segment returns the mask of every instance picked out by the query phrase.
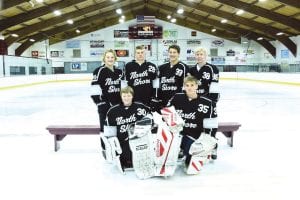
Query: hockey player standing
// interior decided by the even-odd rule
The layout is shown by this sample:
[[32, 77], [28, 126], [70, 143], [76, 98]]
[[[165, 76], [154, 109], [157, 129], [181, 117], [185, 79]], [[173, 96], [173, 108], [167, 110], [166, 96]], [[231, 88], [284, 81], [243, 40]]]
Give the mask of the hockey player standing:
[[[107, 116], [105, 121], [104, 132], [102, 139], [102, 147], [104, 151], [109, 151], [109, 149], [104, 145], [108, 143], [104, 141], [110, 141], [112, 137], [117, 137], [119, 144], [115, 145], [117, 150], [119, 145], [122, 150], [118, 152], [121, 166], [123, 170], [126, 168], [132, 168], [132, 153], [130, 149], [129, 142], [129, 136], [128, 132], [131, 127], [136, 121], [140, 120], [150, 112], [150, 108], [141, 103], [137, 102], [133, 102], [134, 94], [133, 89], [129, 86], [126, 87], [121, 89], [120, 96], [121, 94], [122, 103], [116, 105], [110, 108], [108, 112], [107, 111]], [[112, 152], [105, 152], [105, 155], [109, 154]], [[116, 141], [114, 141], [114, 146]]]
[[[217, 103], [219, 99], [220, 94], [219, 87], [219, 72], [218, 68], [214, 65], [207, 63], [207, 51], [203, 48], [200, 47], [195, 50], [195, 55], [197, 62], [195, 66], [190, 69], [190, 74], [198, 79], [198, 91], [197, 91], [199, 94], [208, 96], [211, 99]], [[213, 151], [212, 155], [212, 159], [217, 159], [217, 147]], [[215, 134], [213, 134], [213, 137], [215, 137]]]
[[178, 114], [182, 117], [185, 122], [182, 132], [181, 132], [183, 136], [182, 140], [181, 147], [186, 158], [185, 163], [187, 167], [191, 164], [192, 155], [196, 155], [212, 149], [209, 148], [214, 148], [216, 144], [215, 140], [212, 136], [217, 130], [218, 124], [217, 119], [217, 115], [216, 111], [215, 102], [206, 97], [197, 94], [198, 81], [195, 77], [191, 76], [187, 76], [184, 80], [184, 86], [185, 92], [175, 94], [171, 99], [168, 104], [168, 106], [174, 106]]
[[143, 45], [142, 45], [135, 47], [135, 60], [132, 61], [126, 64], [124, 74], [125, 72], [125, 78], [127, 82], [127, 84], [133, 88], [135, 94], [134, 97], [134, 102], [140, 102], [148, 106], [149, 106], [151, 98], [156, 94], [154, 94], [153, 83], [154, 81], [157, 77], [157, 70], [156, 65], [152, 63], [145, 60], [145, 49]]
[[180, 47], [177, 45], [171, 45], [168, 49], [169, 58], [169, 62], [164, 64], [159, 67], [159, 78], [160, 82], [159, 99], [162, 100], [162, 107], [166, 106], [168, 102], [174, 94], [182, 91], [183, 83], [183, 81], [188, 72], [188, 66], [179, 60], [180, 51]]
[[92, 86], [92, 92], [91, 97], [98, 108], [98, 111], [100, 123], [100, 132], [103, 132], [103, 127], [107, 111], [113, 105], [115, 105], [121, 102], [120, 93], [122, 74], [123, 74], [122, 70], [118, 69], [114, 66], [115, 60], [116, 62], [117, 57], [114, 50], [110, 49], [104, 52], [103, 60], [104, 64], [93, 71], [93, 79], [91, 84]]
[[193, 76], [197, 78], [199, 81], [198, 93], [202, 95], [203, 94], [207, 95], [209, 97], [214, 101], [217, 102], [219, 99], [219, 72], [218, 68], [214, 65], [207, 63], [207, 51], [203, 48], [197, 48], [195, 51], [195, 55], [197, 62], [195, 66], [191, 68], [189, 73]]

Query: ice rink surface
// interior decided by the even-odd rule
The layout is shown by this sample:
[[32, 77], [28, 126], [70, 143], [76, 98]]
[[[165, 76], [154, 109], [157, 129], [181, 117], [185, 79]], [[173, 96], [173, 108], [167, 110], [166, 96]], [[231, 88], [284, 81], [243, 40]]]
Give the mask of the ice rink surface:
[[226, 138], [220, 133], [216, 134], [219, 140], [218, 160], [213, 163], [206, 164], [200, 175], [192, 176], [185, 175], [182, 168], [178, 167], [173, 177], [165, 178], [157, 177], [145, 180], [139, 180], [132, 170], [124, 175], [120, 174], [115, 167], [106, 163], [100, 154], [100, 145], [99, 136], [95, 135], [79, 136], [67, 136], [61, 143], [61, 149], [54, 153], [53, 136], [46, 131], [45, 127], [51, 124], [98, 124], [98, 118], [96, 107], [89, 96], [89, 81], [58, 83], [52, 83], [9, 90], [0, 90], [0, 200], [19, 200], [24, 199], [33, 200], [56, 199], [66, 200], [121, 199], [155, 199], [188, 198], [208, 200], [217, 199], [237, 199], [241, 200], [250, 199], [299, 199], [299, 194], [300, 166], [299, 149], [300, 133], [299, 129], [300, 115], [300, 87], [292, 86], [242, 81], [222, 80], [221, 85], [221, 98], [218, 104], [219, 121], [234, 121], [241, 122], [242, 126], [235, 135], [233, 149], [226, 144]]

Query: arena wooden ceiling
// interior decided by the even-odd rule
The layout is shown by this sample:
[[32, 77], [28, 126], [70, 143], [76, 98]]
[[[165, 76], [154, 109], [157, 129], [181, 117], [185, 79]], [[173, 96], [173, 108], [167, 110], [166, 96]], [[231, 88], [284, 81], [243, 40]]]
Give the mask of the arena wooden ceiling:
[[[114, 11], [118, 8], [122, 8], [125, 21], [134, 19], [136, 15], [154, 15], [161, 20], [168, 21], [167, 14], [177, 19], [176, 24], [206, 33], [232, 41], [240, 43], [242, 37], [251, 40], [255, 40], [265, 48], [275, 57], [277, 51], [271, 41], [278, 40], [284, 45], [296, 56], [297, 50], [297, 46], [289, 37], [300, 35], [300, 0], [267, 0], [263, 1], [259, 0], [105, 0], [44, 0], [41, 4], [36, 0], [25, 1], [17, 0], [2, 0], [0, 3], [0, 33], [5, 37], [5, 41], [9, 46], [16, 42], [22, 43], [16, 50], [16, 55], [20, 55], [29, 47], [34, 43], [47, 39], [53, 44], [62, 41], [103, 28], [114, 25], [119, 23], [119, 15]], [[60, 10], [62, 14], [58, 17], [53, 14], [53, 10]], [[184, 14], [178, 14], [176, 10], [183, 7]], [[237, 16], [236, 13], [240, 8], [245, 12]], [[73, 19], [74, 23], [70, 25], [65, 22], [69, 19]], [[228, 23], [221, 23], [221, 19], [226, 19]], [[75, 32], [76, 29], [80, 30], [80, 34]], [[13, 38], [12, 34], [19, 35]], [[217, 29], [213, 33], [212, 29]], [[261, 40], [256, 40], [259, 38], [264, 38]]]

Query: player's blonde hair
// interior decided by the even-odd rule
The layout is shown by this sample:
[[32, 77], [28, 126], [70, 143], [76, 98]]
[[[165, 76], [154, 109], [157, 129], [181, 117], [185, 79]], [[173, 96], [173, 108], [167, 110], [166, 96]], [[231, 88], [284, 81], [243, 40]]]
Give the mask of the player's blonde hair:
[[117, 61], [117, 57], [116, 53], [113, 49], [109, 49], [105, 51], [103, 56], [103, 60], [102, 58], [103, 62], [105, 62], [105, 57], [107, 53], [112, 53], [115, 59], [115, 61]]
[[184, 83], [183, 81], [184, 85], [189, 82], [195, 82], [193, 83], [198, 84], [198, 79], [191, 75], [188, 75], [188, 76], [184, 78]]
[[133, 97], [134, 95], [134, 91], [132, 87], [128, 86], [127, 86], [123, 88], [122, 88], [120, 92], [120, 96], [121, 95], [124, 93], [128, 93], [132, 94]]
[[195, 54], [199, 52], [203, 52], [206, 56], [207, 54], [207, 50], [205, 48], [201, 47], [198, 47], [194, 50]]

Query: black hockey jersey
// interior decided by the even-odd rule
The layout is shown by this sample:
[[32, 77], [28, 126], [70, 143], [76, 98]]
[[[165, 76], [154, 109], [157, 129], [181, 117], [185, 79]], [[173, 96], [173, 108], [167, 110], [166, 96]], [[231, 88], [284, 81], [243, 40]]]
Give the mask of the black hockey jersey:
[[122, 70], [118, 69], [114, 67], [113, 71], [107, 67], [103, 66], [99, 67], [94, 70], [93, 75], [92, 86], [99, 85], [99, 91], [102, 90], [102, 94], [100, 95], [91, 95], [91, 96], [93, 100], [96, 104], [100, 103], [101, 101], [105, 101], [110, 103], [113, 105], [120, 103], [121, 101], [120, 95], [121, 81], [123, 73]]
[[177, 112], [183, 119], [185, 123], [182, 133], [184, 135], [188, 135], [196, 139], [200, 136], [202, 132], [204, 132], [213, 136], [214, 136], [217, 130], [217, 116], [216, 105], [213, 101], [208, 98], [201, 96], [195, 99], [189, 100], [185, 93], [178, 93], [173, 96], [173, 98], [169, 101], [168, 106], [174, 106]]
[[217, 102], [219, 99], [219, 92], [217, 88], [218, 88], [219, 78], [219, 72], [218, 68], [214, 65], [207, 63], [204, 66], [200, 67], [199, 71], [197, 68], [197, 63], [195, 66], [190, 69], [190, 74], [195, 77], [199, 80], [199, 86], [197, 92], [197, 93], [202, 94], [204, 94], [210, 97], [213, 101]]
[[106, 126], [116, 126], [117, 128], [117, 136], [121, 144], [122, 143], [128, 140], [128, 131], [131, 125], [133, 125], [136, 121], [140, 120], [149, 113], [150, 113], [150, 108], [141, 103], [137, 102], [133, 102], [131, 106], [124, 106], [123, 104], [119, 104], [112, 107], [108, 110], [107, 115], [105, 122]]
[[188, 72], [188, 67], [185, 63], [179, 62], [172, 67], [171, 66], [170, 62], [164, 64], [159, 67], [159, 76], [160, 82], [159, 97], [162, 101], [163, 106], [165, 106], [174, 94], [175, 94], [182, 91], [183, 83], [184, 79]]
[[156, 77], [157, 79], [157, 70], [156, 65], [150, 62], [145, 62], [140, 65], [134, 60], [133, 61], [126, 64], [124, 74], [125, 72], [125, 78], [127, 81], [129, 86], [131, 86], [134, 90], [134, 101], [144, 103], [145, 105], [149, 105], [151, 98], [154, 94], [154, 90], [152, 86], [152, 82]]

